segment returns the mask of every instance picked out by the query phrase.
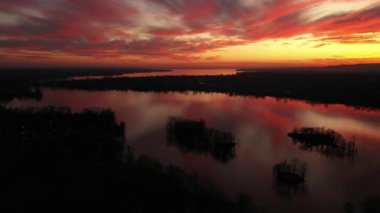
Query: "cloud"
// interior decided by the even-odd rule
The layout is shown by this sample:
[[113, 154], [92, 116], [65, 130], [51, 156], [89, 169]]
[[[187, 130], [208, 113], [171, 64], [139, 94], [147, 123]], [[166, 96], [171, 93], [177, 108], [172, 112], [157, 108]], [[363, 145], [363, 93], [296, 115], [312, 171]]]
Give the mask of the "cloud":
[[333, 1], [325, 1], [321, 3], [308, 8], [304, 10], [300, 18], [303, 19], [307, 22], [315, 22], [322, 19], [331, 17], [331, 18], [351, 13], [355, 12], [369, 9], [376, 6], [380, 5], [378, 0], [359, 0], [361, 1], [353, 0], [337, 0]]
[[306, 34], [310, 34], [320, 39], [320, 44], [314, 47], [321, 47], [333, 42], [344, 43], [378, 43], [378, 37], [376, 33], [380, 31], [380, 4], [378, 0], [336, 0], [181, 0], [111, 0], [107, 1], [91, 0], [33, 0], [2, 0], [0, 4], [0, 55], [5, 55], [10, 52], [41, 51], [52, 53], [56, 52], [74, 55], [83, 55], [99, 59], [118, 56], [128, 56], [166, 58], [178, 60], [196, 58], [201, 54], [231, 46], [251, 43], [266, 39], [287, 38]]

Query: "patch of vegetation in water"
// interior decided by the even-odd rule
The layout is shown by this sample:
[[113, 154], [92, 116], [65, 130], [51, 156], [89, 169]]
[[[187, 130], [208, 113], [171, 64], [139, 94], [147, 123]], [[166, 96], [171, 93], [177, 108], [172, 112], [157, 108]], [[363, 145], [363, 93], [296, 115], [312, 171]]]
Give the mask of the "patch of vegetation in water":
[[290, 200], [294, 197], [298, 195], [306, 193], [306, 188], [305, 181], [308, 168], [306, 162], [301, 162], [297, 160], [289, 161], [285, 161], [278, 163], [273, 166], [274, 188], [277, 193], [281, 196], [286, 198]]
[[292, 138], [294, 144], [300, 144], [300, 148], [304, 150], [316, 151], [320, 153], [321, 155], [332, 158], [336, 157], [339, 158], [347, 158], [353, 161], [355, 156], [357, 152], [356, 143], [356, 139], [354, 138], [347, 140], [339, 133], [335, 131], [330, 129], [320, 128], [296, 128], [291, 132], [287, 135]]
[[224, 163], [232, 160], [235, 156], [235, 147], [237, 144], [236, 139], [234, 135], [228, 132], [220, 131], [216, 129], [208, 128], [203, 120], [196, 121], [184, 119], [183, 118], [171, 117], [168, 121], [166, 126], [167, 136], [167, 140], [169, 144], [178, 147], [182, 151], [186, 153], [190, 152], [195, 153], [207, 155], [211, 155], [215, 159], [219, 161]]

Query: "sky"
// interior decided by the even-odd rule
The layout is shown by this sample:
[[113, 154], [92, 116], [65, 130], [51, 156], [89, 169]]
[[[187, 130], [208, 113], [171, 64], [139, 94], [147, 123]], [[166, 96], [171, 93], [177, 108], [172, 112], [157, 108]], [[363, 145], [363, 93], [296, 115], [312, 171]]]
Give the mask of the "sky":
[[380, 0], [105, 0], [0, 0], [0, 66], [63, 66], [166, 67], [245, 67], [278, 66], [320, 66], [341, 64], [380, 63]]

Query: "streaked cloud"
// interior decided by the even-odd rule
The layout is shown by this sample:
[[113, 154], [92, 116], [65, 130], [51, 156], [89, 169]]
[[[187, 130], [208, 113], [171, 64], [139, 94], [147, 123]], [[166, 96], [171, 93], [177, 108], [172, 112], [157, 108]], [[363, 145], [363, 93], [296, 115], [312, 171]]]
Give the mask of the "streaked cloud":
[[[119, 64], [127, 64], [132, 61], [147, 60], [166, 60], [169, 65], [172, 61], [203, 60], [229, 60], [223, 55], [230, 55], [227, 51], [233, 47], [253, 48], [266, 40], [268, 44], [277, 45], [278, 51], [286, 51], [285, 45], [278, 45], [276, 39], [289, 39], [281, 43], [296, 43], [300, 40], [309, 47], [311, 51], [336, 44], [355, 44], [378, 43], [380, 28], [380, 0], [374, 0], [185, 0], [112, 0], [106, 1], [94, 0], [90, 1], [84, 0], [1, 0], [0, 5], [0, 59], [17, 61], [18, 56], [32, 53], [37, 55], [60, 56], [82, 56], [98, 60], [102, 59], [117, 58]], [[311, 38], [294, 40], [306, 35]], [[60, 60], [53, 57], [52, 60]]]
[[375, 7], [380, 6], [380, 2], [377, 0], [328, 0], [330, 1], [325, 1], [321, 3], [316, 4], [302, 12], [301, 17], [303, 19], [307, 22], [314, 22], [320, 20], [324, 18], [331, 18], [351, 13], [370, 9]]

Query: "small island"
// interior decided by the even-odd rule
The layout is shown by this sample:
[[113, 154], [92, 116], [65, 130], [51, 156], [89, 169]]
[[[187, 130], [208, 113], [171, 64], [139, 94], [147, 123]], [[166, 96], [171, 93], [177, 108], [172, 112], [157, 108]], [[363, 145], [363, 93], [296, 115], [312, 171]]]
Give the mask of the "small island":
[[308, 168], [307, 164], [298, 160], [294, 159], [294, 160], [289, 162], [286, 160], [282, 162], [278, 163], [273, 166], [273, 174], [275, 183], [274, 186], [275, 191], [281, 196], [286, 198], [286, 199], [290, 200], [297, 195], [304, 194], [306, 190], [305, 181]]
[[306, 127], [308, 128], [296, 128], [291, 132], [287, 135], [292, 138], [294, 144], [301, 144], [300, 148], [304, 150], [316, 151], [327, 157], [350, 158], [349, 159], [353, 160], [357, 152], [356, 145], [356, 138], [354, 138], [347, 140], [339, 133], [335, 131], [330, 129], [326, 129], [322, 127], [314, 128]]
[[206, 127], [205, 122], [202, 120], [197, 121], [189, 120], [181, 118], [171, 117], [168, 121], [166, 128], [167, 132], [167, 140], [170, 145], [177, 146], [181, 151], [186, 153], [189, 152], [201, 154], [206, 155], [211, 155], [215, 159], [223, 163], [227, 162], [235, 157], [235, 147], [237, 144], [236, 139], [234, 135], [228, 132], [224, 132], [214, 129]]

